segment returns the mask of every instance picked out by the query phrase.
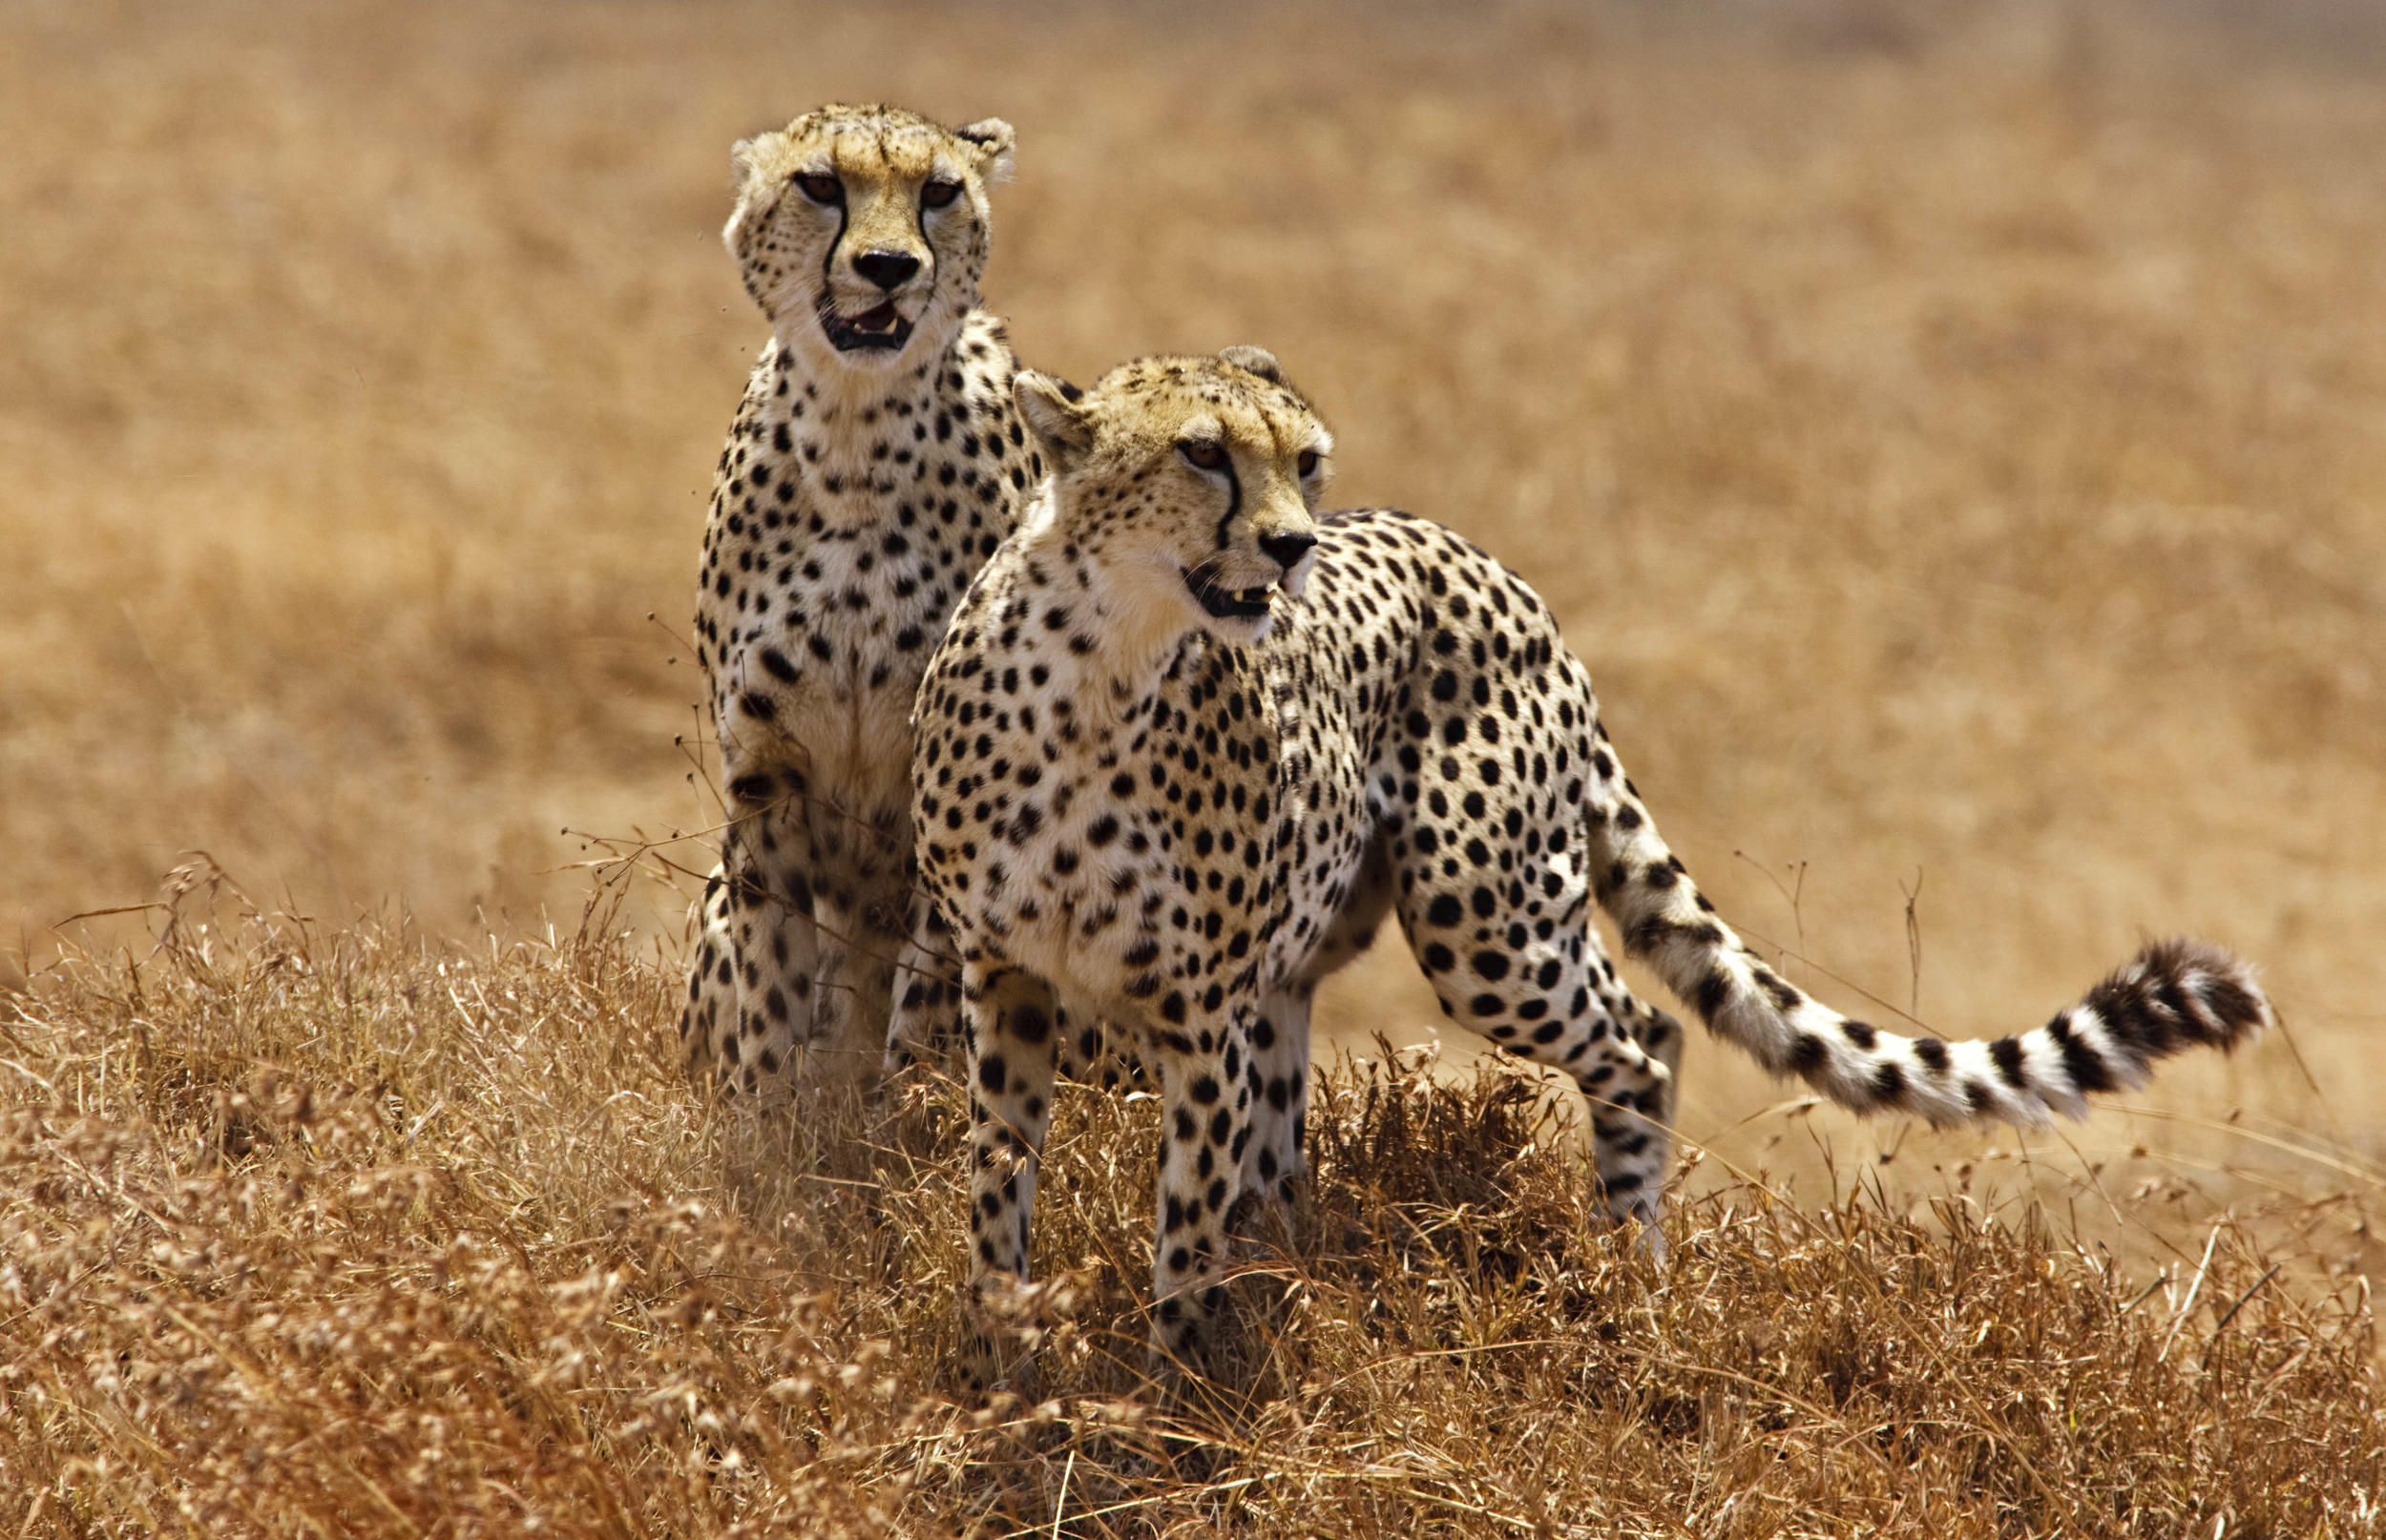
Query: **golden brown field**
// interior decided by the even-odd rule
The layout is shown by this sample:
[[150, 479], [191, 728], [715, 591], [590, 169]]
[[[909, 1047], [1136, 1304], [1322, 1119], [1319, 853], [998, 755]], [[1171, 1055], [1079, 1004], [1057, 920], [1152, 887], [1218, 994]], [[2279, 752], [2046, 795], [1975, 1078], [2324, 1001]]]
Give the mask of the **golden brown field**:
[[[0, 1216], [0, 1528], [34, 1532], [510, 1532], [533, 1509], [564, 1533], [706, 1534], [881, 1505], [887, 1531], [1054, 1529], [1061, 1483], [1086, 1480], [1065, 1532], [1297, 1532], [1308, 1490], [1350, 1532], [2376, 1533], [2381, 1438], [2363, 1315], [2386, 1169], [2386, 31], [2351, 0], [2301, 0], [2232, 22], [2220, 8], [2062, 0], [1783, 0], [1721, 7], [1078, 9], [690, 4], [145, 5], [19, 0], [0, 12], [0, 1101], [13, 1117]], [[1253, 1319], [1259, 1403], [1204, 1415], [1199, 1449], [1093, 1427], [1084, 1407], [1123, 1395], [1141, 1176], [1094, 1171], [1051, 1254], [1090, 1269], [1051, 1371], [1060, 1421], [981, 1429], [915, 1405], [948, 1331], [950, 1197], [931, 1167], [904, 1168], [878, 1230], [806, 1193], [676, 1082], [663, 1043], [684, 895], [641, 875], [599, 938], [578, 944], [588, 840], [709, 825], [685, 624], [709, 468], [762, 329], [720, 244], [730, 140], [834, 96], [1016, 124], [1020, 177], [998, 195], [990, 292], [1027, 361], [1083, 379], [1129, 353], [1265, 343], [1314, 395], [1341, 441], [1339, 502], [1394, 501], [1451, 522], [1522, 570], [1564, 616], [1631, 770], [1704, 886], [1826, 997], [1875, 997], [1956, 1036], [2032, 1026], [2150, 932], [2204, 933], [2260, 960], [2291, 1030], [2229, 1062], [2188, 1063], [2062, 1137], [1934, 1135], [1802, 1110], [1736, 1058], [1692, 1046], [1681, 1262], [1653, 1275], [1580, 1230], [1561, 1137], [1482, 1124], [1479, 1091], [1410, 1092], [1476, 1186], [1366, 1146], [1391, 1103], [1332, 1124], [1289, 1317]], [[196, 849], [288, 920], [152, 947], [164, 911], [67, 918], [143, 902]], [[1325, 1017], [1346, 1045], [1430, 1039], [1432, 1004], [1394, 944], [1336, 985]], [[1133, 1110], [1085, 1103], [1055, 1168], [1092, 1158]], [[1546, 1336], [1531, 1363], [1476, 1348]]]
[[1868, 1196], [1811, 1217], [1751, 1185], [1724, 1186], [1676, 1211], [1664, 1268], [1593, 1228], [1582, 1170], [1526, 1083], [1499, 1076], [1456, 1092], [1405, 1065], [1334, 1076], [1313, 1108], [1314, 1183], [1296, 1247], [1253, 1254], [1218, 1378], [1167, 1404], [1140, 1380], [1157, 1104], [1062, 1089], [1039, 1226], [1048, 1283], [1021, 1302], [1018, 1327], [1042, 1338], [1033, 1395], [964, 1406], [943, 1393], [965, 1248], [962, 1173], [930, 1135], [965, 1115], [951, 1084], [924, 1089], [853, 1179], [789, 1178], [785, 1148], [835, 1137], [824, 1129], [743, 1128], [699, 1106], [653, 1030], [676, 985], [617, 941], [429, 952], [387, 929], [315, 930], [286, 921], [201, 933], [205, 887], [143, 968], [70, 964], [6, 1027], [14, 1106], [0, 1126], [0, 1526], [18, 1535], [356, 1536], [2347, 1536], [2386, 1534], [2386, 1425], [2366, 1285], [2333, 1275], [2327, 1248], [2263, 1238], [2295, 1205], [2213, 1223], [2175, 1270], [2126, 1267], [2044, 1217], [1992, 1219], [1952, 1190], [1917, 1207]]

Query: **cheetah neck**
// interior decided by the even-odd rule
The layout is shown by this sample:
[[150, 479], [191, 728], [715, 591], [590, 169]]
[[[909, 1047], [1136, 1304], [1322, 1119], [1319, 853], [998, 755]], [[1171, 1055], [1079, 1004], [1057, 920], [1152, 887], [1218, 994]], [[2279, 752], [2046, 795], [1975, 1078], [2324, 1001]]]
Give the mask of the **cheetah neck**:
[[1071, 702], [1084, 729], [1104, 737], [1141, 720], [1177, 658], [1200, 633], [1186, 621], [1182, 604], [1139, 592], [1146, 586], [1082, 551], [1054, 517], [1052, 489], [1048, 487], [1028, 514], [1007, 553], [1013, 560], [1015, 600], [1024, 598], [1034, 631], [1050, 635], [1045, 617], [1061, 611], [1067, 617], [1057, 650], [1047, 649], [1054, 696]]
[[861, 370], [816, 358], [817, 348], [794, 348], [781, 336], [761, 367], [775, 376], [761, 427], [794, 460], [807, 499], [836, 526], [857, 527], [877, 522], [917, 478], [923, 462], [947, 454], [951, 445], [938, 434], [967, 433], [970, 410], [964, 397], [964, 357], [972, 329], [964, 320], [938, 348], [922, 352], [917, 362], [898, 369]]

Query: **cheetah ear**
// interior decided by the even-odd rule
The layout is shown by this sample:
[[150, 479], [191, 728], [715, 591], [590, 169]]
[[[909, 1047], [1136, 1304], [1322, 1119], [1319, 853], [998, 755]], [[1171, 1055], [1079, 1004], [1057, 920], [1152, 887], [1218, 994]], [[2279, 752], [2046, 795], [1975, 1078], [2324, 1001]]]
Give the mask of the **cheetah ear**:
[[1056, 472], [1067, 471], [1081, 463], [1092, 447], [1095, 435], [1092, 415], [1081, 404], [1083, 393], [1077, 385], [1023, 367], [1015, 375], [1014, 395], [1017, 408]]
[[783, 159], [786, 137], [783, 131], [770, 131], [736, 141], [731, 148], [732, 189], [742, 204], [755, 189], [757, 178]]
[[1013, 175], [1015, 133], [1006, 120], [988, 116], [953, 131], [956, 136], [978, 146], [981, 156], [981, 176], [985, 184], [990, 186], [1008, 181]]
[[742, 194], [752, 175], [754, 156], [760, 135], [754, 138], [738, 139], [733, 145], [731, 150], [732, 190]]
[[775, 169], [785, 160], [785, 135], [773, 131], [737, 141], [732, 147], [731, 160], [735, 205], [722, 233], [724, 246], [743, 262], [754, 221], [775, 204], [780, 179]]
[[1222, 360], [1274, 384], [1283, 385], [1287, 383], [1279, 362], [1271, 353], [1254, 345], [1244, 344], [1222, 349], [1217, 356]]

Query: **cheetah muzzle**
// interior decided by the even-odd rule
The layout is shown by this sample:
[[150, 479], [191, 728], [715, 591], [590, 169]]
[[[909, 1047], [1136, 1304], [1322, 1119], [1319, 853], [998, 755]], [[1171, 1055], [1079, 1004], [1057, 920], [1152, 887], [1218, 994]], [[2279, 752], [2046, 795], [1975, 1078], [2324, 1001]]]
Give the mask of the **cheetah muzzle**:
[[840, 316], [825, 295], [816, 311], [827, 342], [840, 352], [878, 350], [900, 353], [913, 331], [913, 322], [901, 316], [892, 299], [849, 319]]
[[1215, 618], [1256, 618], [1269, 615], [1277, 587], [1273, 584], [1232, 590], [1223, 589], [1200, 575], [1196, 570], [1185, 570], [1184, 574], [1185, 585], [1204, 611]]

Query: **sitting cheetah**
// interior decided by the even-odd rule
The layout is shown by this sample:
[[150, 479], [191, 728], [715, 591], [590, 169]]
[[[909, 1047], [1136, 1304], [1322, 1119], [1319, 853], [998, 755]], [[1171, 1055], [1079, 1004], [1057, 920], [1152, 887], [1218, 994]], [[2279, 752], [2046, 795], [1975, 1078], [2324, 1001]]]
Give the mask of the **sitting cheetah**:
[[1588, 676], [1528, 585], [1454, 532], [1400, 511], [1313, 513], [1332, 450], [1328, 430], [1264, 351], [1123, 364], [1089, 393], [1022, 371], [1016, 399], [1056, 479], [970, 588], [921, 685], [913, 775], [920, 867], [960, 941], [970, 1034], [973, 1280], [1026, 1272], [1030, 1215], [1054, 1080], [1055, 991], [1128, 1028], [1162, 1081], [1163, 1143], [1157, 1195], [1155, 1350], [1183, 1359], [1217, 1301], [1226, 1214], [1245, 1188], [1274, 1202], [1301, 1166], [1310, 991], [1391, 911], [1451, 1015], [1519, 1055], [1567, 1070], [1592, 1103], [1596, 1176], [1610, 1215], [1654, 1230], [1669, 1155], [1670, 1067], [1630, 1030], [1588, 920], [1596, 897], [1638, 955], [1721, 1036], [1852, 1110], [2031, 1124], [2085, 1111], [2082, 1093], [2138, 1083], [2152, 1061], [2194, 1043], [2229, 1049], [2266, 1023], [2270, 1009], [2246, 967], [2216, 947], [2178, 941], [2150, 947], [2038, 1030], [1987, 1043], [1908, 1038], [1838, 1014], [1774, 973], [1725, 926], [1658, 834], [1600, 722]]
[[709, 882], [680, 1033], [692, 1067], [773, 1096], [796, 1081], [859, 1084], [879, 1065], [895, 960], [909, 933], [909, 715], [922, 668], [966, 582], [1010, 530], [1045, 467], [1014, 413], [1012, 354], [999, 321], [976, 308], [988, 240], [988, 188], [1009, 175], [1015, 134], [997, 118], [952, 131], [892, 107], [828, 105], [734, 148], [737, 203], [722, 237], [772, 326], [720, 459], [704, 539], [696, 635], [719, 741], [726, 806], [720, 866]]

